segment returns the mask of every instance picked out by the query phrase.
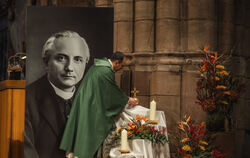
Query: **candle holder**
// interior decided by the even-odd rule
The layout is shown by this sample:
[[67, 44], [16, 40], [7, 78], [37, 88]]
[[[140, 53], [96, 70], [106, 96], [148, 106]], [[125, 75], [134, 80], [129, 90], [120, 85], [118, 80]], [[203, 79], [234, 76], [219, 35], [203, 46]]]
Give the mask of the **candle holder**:
[[124, 153], [125, 154], [126, 153], [130, 153], [130, 151], [128, 150], [118, 150], [123, 154]]
[[24, 53], [17, 53], [14, 55], [9, 57], [8, 60], [8, 76], [9, 80], [16, 80], [25, 79], [25, 64], [26, 54]]
[[137, 101], [137, 106], [139, 103], [139, 99], [137, 97], [137, 93], [139, 93], [139, 92], [134, 86], [134, 89], [130, 92], [133, 94], [133, 98]]
[[148, 123], [151, 124], [158, 124], [158, 120], [148, 120]]

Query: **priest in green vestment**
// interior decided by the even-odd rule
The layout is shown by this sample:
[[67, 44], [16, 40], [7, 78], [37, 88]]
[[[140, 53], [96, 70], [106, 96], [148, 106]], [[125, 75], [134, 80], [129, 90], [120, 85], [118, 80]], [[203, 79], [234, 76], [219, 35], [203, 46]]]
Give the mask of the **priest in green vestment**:
[[138, 104], [137, 103], [136, 99], [128, 97], [118, 86], [115, 81], [115, 72], [122, 68], [125, 61], [124, 53], [118, 52], [113, 53], [110, 59], [105, 58], [101, 59], [95, 59], [94, 64], [89, 70], [83, 80], [74, 99], [71, 111], [65, 128], [63, 137], [60, 145], [60, 149], [67, 151], [72, 153], [79, 158], [92, 158], [95, 154], [101, 145], [108, 134], [111, 128], [114, 123], [114, 117], [121, 113], [124, 108], [126, 104], [134, 105]]

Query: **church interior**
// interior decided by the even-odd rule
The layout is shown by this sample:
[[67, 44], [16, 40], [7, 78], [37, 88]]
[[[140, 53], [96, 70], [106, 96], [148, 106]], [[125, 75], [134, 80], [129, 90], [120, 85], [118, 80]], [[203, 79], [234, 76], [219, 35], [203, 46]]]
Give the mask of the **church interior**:
[[[141, 106], [149, 108], [152, 100], [156, 102], [158, 111], [164, 111], [167, 128], [170, 157], [185, 157], [180, 152], [175, 136], [183, 135], [180, 124], [181, 120], [187, 123], [189, 115], [195, 123], [208, 122], [211, 117], [211, 111], [208, 106], [220, 104], [228, 110], [230, 121], [223, 112], [222, 129], [216, 130], [217, 126], [207, 131], [209, 138], [224, 157], [235, 158], [247, 158], [250, 142], [250, 68], [250, 15], [250, 0], [244, 0], [118, 0], [2, 0], [0, 11], [0, 81], [0, 158], [22, 158], [24, 148], [25, 94], [25, 59], [25, 55], [28, 47], [26, 41], [27, 34], [26, 25], [26, 8], [31, 7], [69, 7], [112, 8], [114, 12], [113, 21], [113, 52], [119, 51], [124, 53], [127, 59], [123, 69], [115, 73], [115, 78], [118, 85], [130, 96], [134, 95], [134, 87], [137, 91], [136, 96]], [[209, 72], [206, 63], [210, 63], [227, 55], [228, 61], [222, 67], [216, 66], [216, 70], [220, 71], [219, 74], [226, 76], [233, 74], [235, 78], [239, 79], [237, 83], [233, 79], [225, 83], [228, 87], [217, 87], [211, 91], [226, 89], [232, 87], [235, 82], [238, 90], [234, 96], [230, 93], [223, 93], [222, 98], [226, 95], [237, 97], [236, 101], [211, 103], [208, 99], [206, 103], [202, 102], [203, 91], [206, 87], [201, 88], [204, 80], [208, 83], [211, 78], [203, 77]], [[21, 70], [11, 69], [8, 66], [10, 58], [19, 55], [23, 59]], [[11, 71], [20, 72], [19, 78], [15, 76], [10, 77]], [[186, 150], [187, 156], [194, 157], [191, 151]], [[219, 62], [224, 63], [224, 58]]]

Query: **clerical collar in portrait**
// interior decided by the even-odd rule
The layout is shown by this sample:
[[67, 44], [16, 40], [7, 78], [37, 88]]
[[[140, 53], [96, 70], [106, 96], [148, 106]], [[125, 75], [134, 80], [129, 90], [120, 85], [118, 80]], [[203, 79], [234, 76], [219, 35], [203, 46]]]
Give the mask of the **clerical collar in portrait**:
[[75, 92], [75, 87], [74, 87], [72, 92], [67, 92], [60, 89], [56, 87], [53, 83], [49, 81], [49, 82], [52, 86], [55, 91], [56, 94], [62, 98], [66, 100], [67, 100], [73, 97], [73, 96]]

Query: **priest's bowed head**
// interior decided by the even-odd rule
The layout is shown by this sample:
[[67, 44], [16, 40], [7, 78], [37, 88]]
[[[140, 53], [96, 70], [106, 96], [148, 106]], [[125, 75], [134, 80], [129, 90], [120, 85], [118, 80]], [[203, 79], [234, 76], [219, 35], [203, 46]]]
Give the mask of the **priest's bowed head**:
[[107, 136], [110, 131], [112, 126], [114, 123], [114, 119], [117, 115], [121, 113], [124, 108], [126, 104], [135, 105], [137, 104], [137, 100], [133, 98], [128, 97], [118, 86], [115, 81], [115, 72], [121, 69], [124, 64], [126, 59], [123, 53], [117, 52], [113, 53], [110, 59], [105, 58], [101, 59], [95, 59], [93, 66], [89, 70], [85, 76], [75, 97], [73, 104], [72, 109], [69, 116], [61, 143], [60, 148], [61, 149], [72, 153], [76, 156], [80, 158], [92, 158], [102, 144], [104, 140]]

